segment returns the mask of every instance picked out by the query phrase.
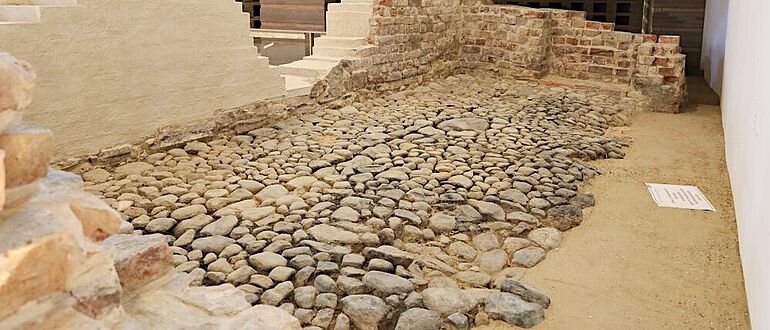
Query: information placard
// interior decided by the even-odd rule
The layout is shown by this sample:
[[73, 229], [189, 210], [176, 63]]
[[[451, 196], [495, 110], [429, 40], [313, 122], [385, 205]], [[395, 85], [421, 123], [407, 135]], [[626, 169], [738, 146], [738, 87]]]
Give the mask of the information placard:
[[656, 204], [661, 207], [676, 208], [710, 211], [716, 211], [714, 207], [708, 200], [698, 187], [693, 186], [673, 185], [665, 184], [645, 183]]

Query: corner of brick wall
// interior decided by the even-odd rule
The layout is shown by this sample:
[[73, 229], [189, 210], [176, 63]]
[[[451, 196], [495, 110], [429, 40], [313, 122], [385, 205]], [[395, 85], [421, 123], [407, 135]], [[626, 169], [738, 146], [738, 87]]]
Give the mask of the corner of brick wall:
[[684, 57], [679, 46], [679, 38], [674, 36], [659, 36], [616, 31], [614, 24], [586, 20], [586, 12], [503, 5], [490, 5], [480, 1], [466, 0], [419, 2], [407, 0], [377, 0], [374, 5], [368, 42], [371, 47], [361, 53], [359, 58], [344, 61], [312, 90], [311, 97], [323, 103], [357, 89], [384, 90], [396, 90], [422, 83], [430, 79], [447, 76], [461, 71], [486, 70], [525, 79], [539, 79], [548, 75], [634, 87], [647, 97], [649, 105], [654, 111], [677, 112], [685, 97]]
[[634, 75], [634, 87], [640, 91], [647, 100], [647, 106], [657, 112], [665, 112], [678, 113], [686, 98], [685, 55], [681, 53], [679, 36], [659, 36], [656, 40], [655, 36], [649, 36], [646, 41], [638, 47], [636, 71]]
[[576, 79], [632, 86], [637, 89], [650, 100], [650, 106], [654, 111], [677, 112], [686, 97], [684, 69], [684, 57], [679, 46], [679, 37], [639, 34], [614, 30], [614, 24], [586, 20], [585, 12], [553, 9], [538, 9], [518, 6], [496, 5], [475, 4], [462, 6], [462, 13], [465, 26], [460, 62], [464, 69], [484, 69], [524, 78], [540, 78], [548, 74]]

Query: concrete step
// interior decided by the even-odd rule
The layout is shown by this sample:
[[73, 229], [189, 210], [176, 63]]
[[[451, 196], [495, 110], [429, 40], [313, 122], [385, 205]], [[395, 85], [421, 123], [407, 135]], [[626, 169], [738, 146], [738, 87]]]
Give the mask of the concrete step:
[[291, 75], [283, 75], [285, 82], [286, 92], [285, 97], [292, 97], [305, 95], [309, 95], [311, 90], [313, 86], [319, 79], [312, 78], [302, 77]]
[[0, 5], [14, 5], [37, 6], [63, 6], [76, 5], [78, 0], [0, 0]]
[[283, 75], [287, 75], [311, 78], [321, 78], [328, 74], [335, 65], [337, 65], [338, 61], [323, 61], [302, 60], [273, 67]]
[[366, 38], [362, 37], [334, 37], [324, 36], [315, 39], [315, 47], [343, 47], [352, 48], [365, 45], [367, 44]]
[[306, 56], [302, 59], [308, 61], [314, 61], [325, 62], [334, 63], [335, 65], [340, 62], [341, 57], [323, 56], [315, 54], [314, 55]]
[[11, 23], [39, 23], [41, 16], [40, 11], [40, 7], [36, 6], [10, 5], [0, 5], [0, 22]]
[[313, 54], [315, 55], [333, 57], [346, 58], [355, 57], [356, 53], [354, 48], [344, 47], [335, 47], [321, 46], [317, 46], [313, 48]]
[[363, 15], [359, 12], [343, 12], [339, 11], [335, 12], [331, 11], [327, 11], [326, 15], [327, 23], [327, 36], [332, 37], [364, 37], [368, 36], [370, 25], [369, 20], [373, 15]]
[[328, 11], [332, 11], [337, 12], [339, 11], [344, 12], [356, 12], [367, 13], [371, 14], [373, 10], [373, 5], [369, 3], [332, 3], [328, 5]]
[[269, 58], [265, 56], [258, 56], [257, 59], [258, 64], [260, 67], [269, 66]]

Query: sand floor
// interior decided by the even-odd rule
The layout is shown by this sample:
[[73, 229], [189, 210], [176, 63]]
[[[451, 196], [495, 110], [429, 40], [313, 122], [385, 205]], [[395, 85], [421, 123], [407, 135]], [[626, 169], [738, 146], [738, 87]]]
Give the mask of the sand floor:
[[[583, 224], [567, 233], [560, 249], [549, 253], [548, 258], [527, 273], [523, 280], [549, 294], [553, 303], [546, 313], [546, 319], [536, 329], [750, 329], [744, 290], [735, 219], [724, 155], [724, 144], [718, 100], [701, 79], [690, 79], [690, 103], [684, 113], [674, 115], [644, 112], [637, 113], [630, 127], [621, 129], [620, 134], [627, 135], [634, 141], [624, 160], [609, 160], [596, 162], [605, 174], [589, 182], [585, 189], [596, 194], [597, 206], [590, 210]], [[652, 202], [644, 182], [697, 185], [717, 208], [718, 212], [707, 212], [659, 208]], [[480, 329], [511, 329], [502, 323], [495, 322]]]

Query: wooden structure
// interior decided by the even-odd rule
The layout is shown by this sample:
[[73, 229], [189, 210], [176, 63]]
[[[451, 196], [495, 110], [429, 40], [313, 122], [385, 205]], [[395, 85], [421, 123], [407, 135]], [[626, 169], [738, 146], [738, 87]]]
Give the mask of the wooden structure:
[[543, 0], [539, 1], [527, 0], [493, 0], [497, 4], [505, 4], [518, 5], [537, 8], [551, 8], [584, 11], [587, 13], [587, 19], [596, 21], [607, 22], [612, 22], [616, 24], [616, 29], [620, 31], [625, 31], [638, 33], [642, 31], [642, 25], [644, 4], [644, 0], [563, 0], [559, 1], [551, 0]]
[[261, 23], [261, 27], [268, 29], [302, 31], [325, 31], [325, 14], [328, 3], [340, 2], [338, 0], [260, 0], [261, 4], [261, 10], [260, 15]]

